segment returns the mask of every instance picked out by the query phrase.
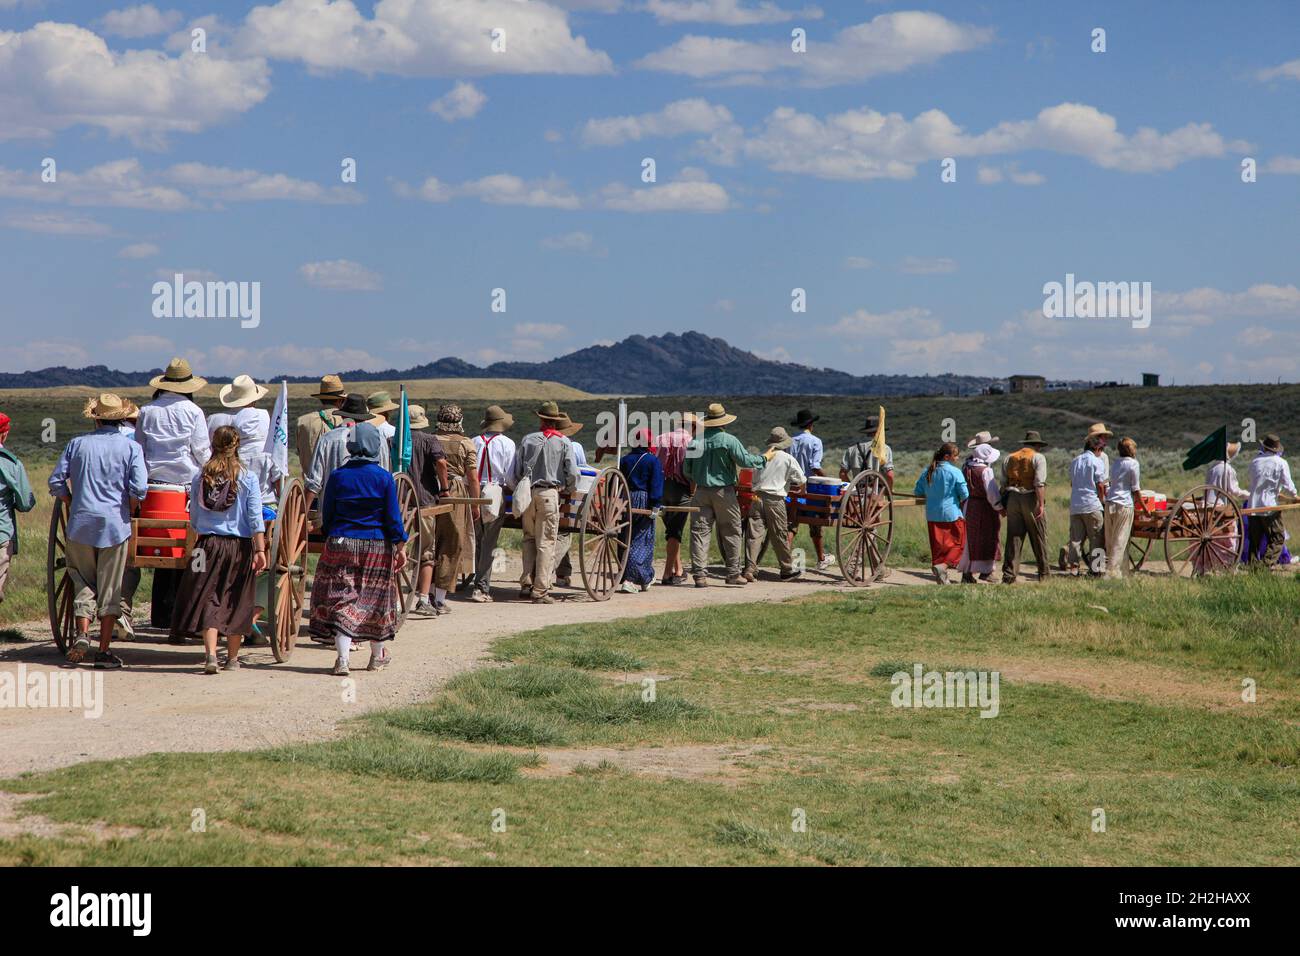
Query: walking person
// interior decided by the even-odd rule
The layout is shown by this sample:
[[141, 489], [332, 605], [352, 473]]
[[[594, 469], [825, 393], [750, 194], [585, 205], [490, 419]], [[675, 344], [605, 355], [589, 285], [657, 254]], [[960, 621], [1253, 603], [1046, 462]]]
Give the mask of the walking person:
[[[433, 607], [438, 614], [451, 613], [446, 601], [447, 592], [455, 590], [459, 576], [472, 574], [475, 568], [474, 551], [474, 522], [480, 517], [479, 506], [458, 505], [449, 513], [437, 516], [434, 531], [435, 562]], [[481, 495], [477, 467], [478, 453], [475, 442], [464, 434], [462, 409], [459, 404], [447, 403], [438, 408], [435, 436], [441, 444], [446, 457], [448, 496], [477, 498]]]
[[[1205, 481], [1212, 490], [1206, 492], [1206, 505], [1217, 506], [1221, 498], [1235, 500], [1244, 506], [1250, 493], [1240, 485], [1235, 467], [1232, 463], [1239, 453], [1241, 446], [1240, 442], [1228, 442], [1225, 449], [1226, 458], [1213, 461], [1208, 468]], [[1250, 561], [1249, 539], [1248, 532], [1250, 517], [1243, 514], [1235, 540], [1223, 542], [1223, 550], [1235, 555], [1234, 560], [1244, 564]], [[1284, 544], [1278, 563], [1290, 564], [1290, 554]]]
[[322, 529], [328, 540], [317, 567], [312, 590], [309, 630], [314, 639], [334, 643], [337, 655], [332, 672], [336, 677], [349, 675], [349, 653], [353, 642], [371, 641], [368, 670], [379, 670], [391, 662], [391, 652], [384, 646], [395, 637], [398, 625], [398, 574], [406, 565], [405, 532], [392, 473], [380, 463], [383, 444], [379, 431], [370, 422], [358, 422], [350, 431], [349, 460], [331, 473], [321, 498]]
[[220, 634], [227, 637], [226, 671], [239, 669], [238, 653], [244, 636], [252, 632], [257, 606], [256, 597], [257, 576], [268, 568], [261, 489], [256, 473], [240, 458], [241, 436], [235, 426], [221, 425], [212, 435], [212, 456], [192, 482], [189, 500], [190, 527], [197, 536], [194, 554], [182, 569], [171, 633], [175, 637], [200, 635], [205, 646], [204, 674], [218, 673], [217, 645]]
[[313, 459], [317, 443], [324, 434], [344, 424], [344, 419], [337, 414], [347, 397], [347, 391], [338, 375], [324, 375], [320, 381], [318, 391], [310, 396], [318, 399], [322, 407], [298, 417], [295, 426], [295, 446], [302, 474], [306, 474]]
[[[825, 475], [821, 467], [824, 454], [824, 447], [821, 439], [813, 433], [813, 426], [820, 418], [808, 409], [802, 409], [797, 412], [791, 426], [801, 429], [793, 438], [789, 453], [799, 465], [806, 477], [821, 477]], [[816, 553], [818, 571], [826, 571], [835, 561], [834, 556], [826, 554], [823, 538], [823, 528], [819, 525], [808, 525], [808, 532]], [[796, 532], [791, 532], [792, 541]]]
[[135, 404], [108, 392], [88, 401], [82, 415], [94, 421], [94, 431], [73, 438], [66, 446], [47, 483], [51, 494], [68, 505], [65, 535], [67, 568], [74, 592], [75, 638], [67, 654], [68, 663], [80, 663], [90, 652], [89, 629], [92, 618], [99, 621], [99, 649], [92, 661], [100, 669], [120, 669], [123, 662], [109, 649], [118, 617], [129, 612], [122, 585], [129, 558], [132, 504], [145, 500], [148, 490], [148, 476], [141, 446], [120, 433], [118, 423], [136, 414]]
[[696, 489], [691, 502], [701, 510], [694, 514], [691, 529], [691, 564], [695, 588], [707, 587], [707, 566], [713, 526], [717, 525], [719, 547], [726, 567], [726, 584], [741, 587], [747, 583], [742, 574], [744, 543], [741, 527], [741, 511], [736, 490], [739, 468], [761, 469], [766, 463], [765, 457], [748, 452], [736, 437], [725, 430], [725, 426], [735, 421], [737, 416], [728, 414], [722, 403], [710, 403], [703, 421], [703, 435], [689, 443], [685, 457], [684, 472]]
[[11, 427], [11, 420], [8, 415], [0, 412], [0, 604], [2, 604], [12, 556], [18, 554], [18, 535], [16, 512], [30, 512], [35, 506], [36, 500], [25, 467], [17, 455], [5, 447]]
[[1118, 442], [1119, 457], [1112, 463], [1105, 495], [1106, 506], [1105, 517], [1106, 567], [1105, 576], [1110, 579], [1118, 579], [1124, 576], [1129, 541], [1136, 507], [1144, 514], [1150, 513], [1140, 489], [1140, 467], [1136, 457], [1137, 447], [1133, 439], [1127, 437]]
[[520, 598], [538, 604], [555, 604], [549, 592], [554, 584], [557, 539], [559, 535], [559, 494], [561, 489], [572, 491], [577, 485], [578, 469], [572, 444], [559, 430], [567, 420], [554, 401], [545, 401], [536, 409], [540, 430], [525, 435], [518, 448], [510, 482], [515, 491], [516, 503], [527, 495], [528, 505], [522, 516], [523, 534], [522, 554], [523, 564], [520, 581]]
[[1070, 466], [1071, 490], [1068, 552], [1064, 563], [1064, 569], [1076, 576], [1084, 571], [1091, 576], [1099, 576], [1101, 572], [1099, 557], [1105, 554], [1105, 543], [1103, 503], [1106, 497], [1109, 474], [1109, 464], [1105, 451], [1107, 439], [1114, 434], [1098, 422], [1092, 426], [1086, 436], [1082, 453], [1073, 459]]
[[[1001, 519], [1002, 495], [992, 466], [1000, 456], [1000, 452], [986, 441], [972, 447], [962, 470], [969, 492], [964, 511], [966, 521], [965, 540], [958, 566], [963, 584], [976, 584], [977, 580], [987, 582], [991, 580], [996, 564], [1001, 558]], [[988, 437], [988, 432], [982, 432], [981, 436]]]
[[481, 496], [494, 499], [495, 506], [480, 506], [479, 517], [475, 524], [475, 562], [470, 591], [470, 600], [477, 602], [491, 602], [491, 580], [500, 532], [508, 514], [502, 502], [513, 470], [516, 451], [516, 444], [505, 432], [514, 426], [514, 418], [499, 405], [491, 405], [486, 410], [474, 443], [477, 454], [477, 469]]
[[[564, 530], [564, 521], [562, 516], [561, 527], [556, 546], [557, 559], [554, 576], [555, 586], [571, 587], [572, 566], [571, 547], [572, 533]], [[561, 424], [557, 427], [563, 436], [569, 439], [579, 471], [588, 464], [583, 446], [572, 438], [584, 428], [584, 423], [573, 422], [567, 413], [561, 412]], [[597, 449], [597, 462], [604, 451]]]
[[958, 445], [947, 441], [937, 449], [926, 471], [918, 478], [914, 488], [914, 495], [924, 496], [933, 575], [939, 585], [948, 585], [948, 569], [959, 565], [965, 544], [966, 527], [963, 506], [969, 496], [969, 489], [963, 473], [956, 465], [959, 454]]
[[[656, 436], [653, 442], [664, 472], [664, 491], [663, 504], [671, 506], [687, 505], [694, 489], [684, 473], [684, 458], [686, 449], [695, 436], [693, 430], [697, 419], [692, 412], [682, 412], [668, 430]], [[684, 585], [687, 579], [681, 558], [681, 547], [688, 516], [688, 512], [666, 512], [663, 516], [665, 536], [665, 555], [664, 570], [658, 584], [669, 586]]]
[[785, 581], [799, 577], [803, 571], [794, 567], [790, 535], [788, 531], [787, 494], [801, 492], [807, 477], [797, 460], [789, 453], [793, 440], [783, 427], [774, 427], [768, 436], [763, 468], [755, 471], [753, 483], [754, 498], [750, 508], [744, 576], [747, 581], [755, 582], [764, 543], [773, 549], [778, 561], [780, 580]]
[[[407, 472], [415, 485], [421, 509], [436, 505], [449, 486], [449, 478], [444, 449], [440, 441], [427, 430], [430, 424], [424, 406], [411, 403], [408, 407], [408, 418], [411, 431], [411, 459]], [[422, 514], [420, 520], [421, 551], [416, 578], [416, 600], [409, 613], [414, 617], [429, 618], [438, 615], [430, 598], [435, 572], [436, 516]]]
[[[313, 456], [303, 474], [303, 479], [306, 490], [306, 504], [309, 512], [321, 493], [333, 471], [348, 461], [351, 456], [347, 448], [353, 437], [353, 430], [358, 423], [372, 423], [373, 415], [368, 408], [364, 397], [357, 393], [347, 395], [334, 414], [342, 422], [341, 426], [325, 432], [317, 440]], [[390, 466], [389, 444], [381, 441], [379, 464], [387, 470]]]
[[654, 579], [654, 561], [656, 513], [662, 502], [664, 483], [663, 470], [652, 443], [652, 437], [648, 428], [635, 430], [629, 437], [630, 448], [620, 461], [620, 470], [628, 484], [631, 508], [652, 512], [632, 516], [632, 531], [627, 564], [619, 590], [624, 593], [648, 590]]
[[390, 444], [396, 433], [396, 426], [389, 419], [390, 414], [399, 410], [399, 405], [393, 401], [389, 392], [385, 391], [379, 391], [366, 396], [367, 408], [372, 414], [371, 424], [375, 425], [379, 432], [383, 441]]
[[1019, 563], [1024, 540], [1027, 536], [1037, 562], [1037, 579], [1044, 582], [1049, 575], [1046, 538], [1045, 491], [1047, 465], [1041, 450], [1048, 446], [1036, 430], [1026, 431], [1021, 448], [1007, 457], [1003, 467], [1003, 506], [1006, 519], [1006, 539], [1002, 571], [1003, 584], [1015, 584], [1019, 575]]
[[[1282, 442], [1276, 434], [1264, 435], [1260, 451], [1250, 465], [1248, 482], [1250, 491], [1249, 508], [1270, 508], [1279, 504], [1279, 496], [1284, 493], [1295, 499], [1297, 493], [1287, 461], [1283, 456]], [[1251, 513], [1247, 526], [1250, 561], [1252, 568], [1259, 565], [1269, 569], [1278, 562], [1284, 546], [1286, 534], [1282, 513], [1277, 511]]]
[[[880, 472], [892, 491], [894, 481], [894, 466], [892, 448], [887, 444], [883, 444], [882, 455], [879, 459], [872, 450], [873, 440], [869, 438], [858, 441], [847, 449], [842, 459], [839, 476], [842, 481], [849, 481], [862, 471], [873, 470]], [[879, 415], [868, 415], [860, 431], [874, 437], [880, 425]]]

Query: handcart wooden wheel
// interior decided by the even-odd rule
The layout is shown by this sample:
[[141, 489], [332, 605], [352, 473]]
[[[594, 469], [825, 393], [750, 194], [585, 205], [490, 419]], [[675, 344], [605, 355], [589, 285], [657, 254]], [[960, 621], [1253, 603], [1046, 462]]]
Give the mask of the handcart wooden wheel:
[[305, 486], [300, 479], [288, 479], [283, 484], [276, 518], [273, 523], [267, 571], [271, 575], [269, 601], [266, 610], [269, 635], [275, 660], [281, 663], [289, 660], [296, 644], [303, 613], [308, 552], [308, 530]]
[[877, 470], [865, 470], [854, 477], [842, 493], [835, 522], [835, 545], [840, 571], [846, 583], [855, 586], [863, 586], [878, 580], [883, 576], [892, 544], [894, 529], [894, 498], [885, 476]]
[[1202, 485], [1185, 493], [1168, 513], [1163, 534], [1166, 562], [1171, 574], [1185, 577], [1234, 572], [1238, 571], [1243, 529], [1243, 510], [1233, 498], [1214, 486]]
[[630, 553], [633, 514], [629, 487], [622, 473], [614, 468], [605, 468], [597, 475], [589, 492], [584, 495], [578, 517], [579, 568], [586, 593], [595, 601], [608, 600], [622, 579]]
[[407, 539], [403, 546], [406, 552], [406, 562], [403, 568], [397, 575], [398, 603], [397, 615], [398, 619], [397, 626], [400, 629], [415, 601], [420, 559], [425, 544], [422, 540], [420, 514], [419, 494], [413, 480], [408, 474], [403, 472], [393, 475], [397, 489], [398, 505]]
[[60, 654], [65, 654], [75, 638], [76, 626], [74, 608], [75, 587], [67, 567], [66, 546], [66, 527], [68, 508], [63, 500], [55, 499], [52, 511], [47, 549], [47, 594], [48, 614], [53, 638]]

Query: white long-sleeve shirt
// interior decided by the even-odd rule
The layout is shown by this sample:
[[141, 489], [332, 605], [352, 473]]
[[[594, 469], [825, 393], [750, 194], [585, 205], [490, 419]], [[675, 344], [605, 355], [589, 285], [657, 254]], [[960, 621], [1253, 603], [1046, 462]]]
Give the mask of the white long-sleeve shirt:
[[1249, 470], [1250, 508], [1277, 506], [1279, 492], [1283, 491], [1293, 497], [1298, 496], [1286, 459], [1275, 452], [1261, 451], [1251, 463]]
[[796, 459], [785, 451], [778, 450], [768, 462], [755, 475], [753, 481], [753, 492], [785, 496], [791, 488], [806, 483], [807, 476]]
[[188, 487], [194, 476], [211, 457], [210, 441], [204, 412], [187, 396], [168, 392], [140, 409], [134, 437], [142, 449], [150, 481]]
[[[515, 441], [503, 433], [485, 433], [477, 436], [473, 439], [478, 455], [478, 473], [481, 484], [495, 483], [499, 485], [508, 486], [512, 479], [516, 449]], [[487, 450], [486, 456], [484, 452], [485, 443]]]
[[[1236, 471], [1228, 461], [1215, 461], [1209, 468], [1206, 475], [1206, 484], [1211, 487], [1221, 489], [1226, 493], [1226, 497], [1234, 499], [1244, 499], [1248, 493], [1239, 485]], [[1212, 492], [1206, 492], [1207, 504], [1212, 506], [1216, 504], [1219, 496]]]

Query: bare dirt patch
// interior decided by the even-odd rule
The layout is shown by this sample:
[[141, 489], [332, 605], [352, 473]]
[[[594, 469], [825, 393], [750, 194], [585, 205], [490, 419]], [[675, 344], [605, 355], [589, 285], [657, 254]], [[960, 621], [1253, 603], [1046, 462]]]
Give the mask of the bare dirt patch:
[[559, 777], [571, 775], [580, 767], [599, 769], [603, 767], [653, 777], [735, 783], [753, 772], [739, 765], [742, 760], [771, 751], [768, 745], [685, 745], [626, 749], [602, 748], [559, 749], [534, 751], [546, 761], [540, 766], [523, 770], [525, 777]]
[[10, 839], [25, 836], [97, 841], [138, 836], [143, 831], [134, 827], [108, 825], [100, 821], [93, 821], [82, 824], [60, 823], [38, 814], [21, 814], [21, 805], [42, 795], [36, 794], [13, 794], [0, 792], [0, 839]]

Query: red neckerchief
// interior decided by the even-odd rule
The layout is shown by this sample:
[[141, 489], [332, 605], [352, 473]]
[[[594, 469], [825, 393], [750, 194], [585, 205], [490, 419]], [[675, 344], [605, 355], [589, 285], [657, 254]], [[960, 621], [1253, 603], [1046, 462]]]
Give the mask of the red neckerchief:
[[559, 437], [563, 437], [561, 431], [551, 428], [543, 428], [542, 433], [546, 438]]

